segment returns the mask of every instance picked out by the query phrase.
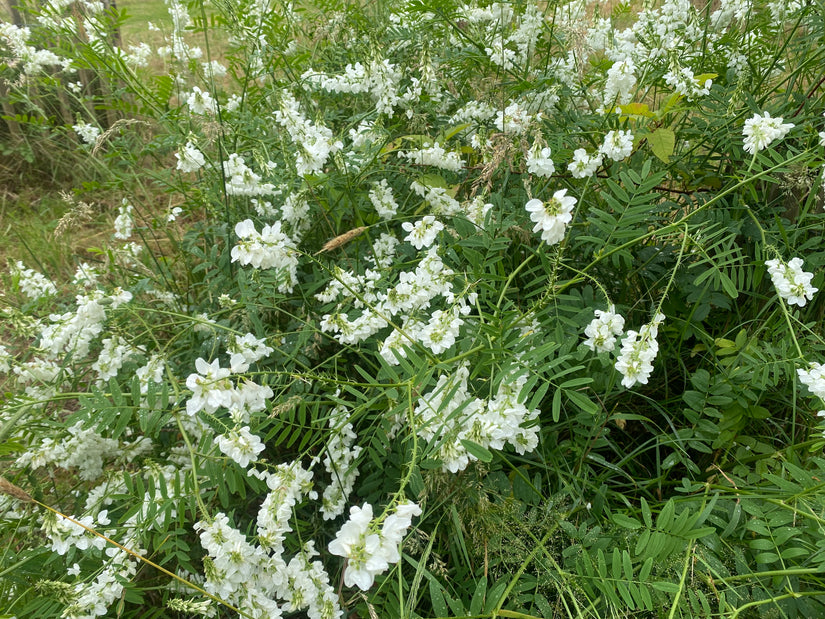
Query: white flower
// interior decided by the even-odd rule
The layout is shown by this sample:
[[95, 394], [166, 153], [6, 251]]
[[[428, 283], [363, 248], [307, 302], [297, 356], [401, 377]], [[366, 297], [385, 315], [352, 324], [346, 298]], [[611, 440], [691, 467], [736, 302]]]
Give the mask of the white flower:
[[420, 516], [422, 512], [421, 508], [415, 503], [407, 501], [403, 503], [398, 504], [394, 513], [388, 516], [384, 521], [381, 533], [382, 553], [386, 558], [389, 563], [397, 563], [401, 558], [398, 548], [404, 536], [411, 525], [413, 516]]
[[656, 340], [659, 324], [664, 320], [665, 316], [659, 312], [651, 322], [641, 327], [640, 332], [630, 330], [622, 341], [622, 348], [615, 365], [616, 370], [623, 374], [622, 384], [629, 389], [637, 383], [647, 384], [648, 379], [653, 370], [653, 363], [658, 351], [658, 344]]
[[379, 216], [383, 219], [390, 219], [397, 213], [398, 205], [394, 198], [393, 192], [386, 179], [384, 179], [380, 182], [373, 183], [373, 187], [369, 192], [369, 197]]
[[228, 347], [228, 351], [231, 355], [230, 362], [230, 369], [233, 373], [246, 372], [251, 364], [271, 354], [275, 349], [266, 345], [265, 339], [258, 339], [252, 333], [248, 333], [242, 337], [234, 336], [231, 343]]
[[584, 343], [590, 349], [600, 353], [612, 351], [615, 347], [616, 337], [622, 334], [624, 326], [624, 318], [619, 314], [615, 313], [615, 309], [611, 304], [606, 311], [600, 310], [595, 310], [595, 317], [588, 325], [585, 329], [585, 334], [589, 337]]
[[187, 99], [187, 104], [192, 113], [203, 115], [204, 114], [210, 114], [214, 115], [217, 111], [217, 105], [209, 92], [202, 91], [199, 87], [195, 86], [192, 92]]
[[405, 152], [399, 152], [399, 156], [409, 159], [413, 163], [420, 165], [428, 165], [456, 172], [461, 171], [463, 163], [457, 152], [448, 152], [437, 142], [432, 146], [426, 146], [422, 149], [412, 150]]
[[95, 144], [101, 132], [99, 128], [81, 121], [77, 124], [72, 126], [72, 129], [82, 138], [84, 142], [91, 145]]
[[804, 306], [808, 300], [812, 300], [814, 294], [819, 290], [810, 284], [814, 274], [802, 270], [803, 260], [798, 257], [794, 257], [786, 264], [777, 259], [765, 261], [778, 294], [791, 305]]
[[772, 118], [768, 112], [764, 112], [762, 116], [755, 114], [752, 118], [745, 121], [743, 130], [744, 140], [744, 150], [749, 153], [753, 154], [766, 148], [769, 144], [778, 139], [781, 139], [795, 126], [790, 123], [783, 123], [783, 117]]
[[298, 253], [295, 244], [290, 237], [281, 231], [281, 222], [277, 221], [272, 226], [266, 226], [258, 233], [252, 221], [248, 219], [236, 224], [235, 232], [239, 239], [237, 245], [231, 249], [231, 261], [261, 269], [279, 269], [284, 277], [278, 287], [281, 292], [291, 292], [297, 281]]
[[551, 177], [555, 171], [555, 167], [553, 161], [550, 156], [551, 152], [551, 148], [543, 148], [539, 151], [536, 149], [530, 151], [526, 161], [528, 173], [547, 178]]
[[233, 403], [234, 390], [229, 379], [230, 373], [229, 368], [221, 368], [217, 358], [210, 364], [200, 357], [195, 362], [197, 373], [190, 374], [186, 381], [186, 385], [192, 392], [192, 397], [187, 401], [186, 410], [189, 415], [193, 415], [202, 409], [211, 414], [221, 407], [229, 408]]
[[814, 362], [809, 365], [809, 370], [800, 369], [796, 369], [801, 383], [807, 386], [811, 393], [825, 401], [825, 366]]
[[20, 261], [17, 261], [12, 269], [13, 274], [17, 276], [20, 290], [31, 299], [38, 299], [42, 297], [58, 294], [57, 287], [47, 278], [43, 274], [28, 268]]
[[258, 455], [265, 447], [258, 436], [251, 434], [249, 426], [244, 426], [239, 429], [233, 429], [229, 433], [217, 436], [217, 441], [220, 451], [239, 464], [242, 468], [246, 468], [249, 464], [251, 460], [256, 459]]
[[636, 83], [635, 66], [631, 58], [614, 63], [607, 72], [607, 80], [603, 97], [603, 106], [611, 106], [615, 103], [622, 105], [628, 103], [631, 98], [631, 90]]
[[602, 154], [615, 161], [619, 161], [625, 158], [631, 154], [633, 149], [633, 135], [631, 131], [614, 130], [609, 132], [605, 137], [604, 141], [599, 150]]
[[524, 133], [535, 117], [529, 114], [527, 110], [521, 107], [516, 102], [512, 102], [502, 111], [497, 111], [495, 124], [499, 131], [510, 134], [519, 134]]
[[574, 178], [584, 178], [593, 175], [602, 164], [603, 160], [603, 154], [599, 152], [591, 156], [587, 154], [587, 150], [583, 149], [576, 149], [573, 154], [573, 161], [568, 164], [568, 169]]
[[688, 68], [682, 68], [677, 71], [672, 70], [664, 75], [665, 82], [672, 87], [677, 93], [686, 97], [689, 102], [699, 97], [709, 95], [712, 84], [712, 79], [706, 79], [703, 84], [699, 84], [695, 79], [693, 71]]
[[12, 356], [4, 346], [0, 344], [0, 373], [8, 373], [11, 368]]
[[541, 239], [551, 245], [559, 243], [564, 237], [566, 226], [572, 219], [572, 212], [576, 202], [576, 197], [566, 196], [566, 188], [555, 192], [552, 198], [546, 202], [536, 199], [531, 200], [524, 206], [530, 214], [530, 218], [536, 224], [532, 232], [541, 232]]
[[415, 248], [420, 250], [423, 247], [428, 247], [434, 242], [438, 232], [444, 229], [444, 225], [432, 215], [428, 215], [423, 218], [414, 224], [410, 222], [404, 222], [401, 227], [410, 234], [403, 240], [410, 242]]
[[196, 171], [202, 167], [205, 163], [204, 155], [190, 142], [187, 142], [180, 153], [174, 153], [178, 161], [176, 168], [182, 172], [187, 173]]
[[120, 240], [128, 240], [132, 233], [133, 221], [132, 214], [133, 208], [126, 199], [122, 199], [122, 207], [119, 207], [119, 213], [114, 222], [114, 226], [115, 230], [114, 237]]
[[373, 516], [372, 506], [366, 502], [362, 508], [355, 506], [351, 507], [349, 519], [338, 532], [335, 539], [329, 543], [328, 548], [331, 553], [349, 559], [344, 574], [344, 582], [345, 586], [357, 585], [360, 589], [366, 591], [373, 585], [375, 576], [387, 569], [388, 561], [380, 554], [381, 548], [381, 540], [378, 534], [368, 530]]

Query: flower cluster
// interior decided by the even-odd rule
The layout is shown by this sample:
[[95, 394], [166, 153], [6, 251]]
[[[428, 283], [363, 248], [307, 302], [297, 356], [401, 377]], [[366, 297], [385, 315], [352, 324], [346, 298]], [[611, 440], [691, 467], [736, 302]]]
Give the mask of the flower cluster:
[[810, 364], [808, 369], [796, 369], [800, 380], [810, 391], [814, 395], [825, 401], [825, 365], [814, 362]]
[[133, 205], [132, 207], [124, 197], [122, 204], [119, 208], [119, 213], [114, 222], [114, 229], [115, 227], [114, 238], [121, 240], [128, 240], [131, 236], [134, 223], [132, 214], [133, 210]]
[[410, 234], [403, 239], [410, 243], [418, 250], [432, 245], [440, 231], [444, 229], [444, 224], [437, 220], [432, 215], [428, 215], [414, 223], [404, 222], [401, 227]]
[[376, 576], [384, 572], [390, 565], [400, 560], [399, 546], [412, 522], [412, 517], [422, 514], [420, 508], [416, 503], [406, 502], [397, 505], [395, 511], [384, 519], [382, 530], [378, 531], [373, 521], [373, 508], [368, 502], [361, 507], [351, 506], [349, 519], [338, 532], [335, 539], [328, 546], [330, 552], [348, 560], [344, 575], [344, 584], [349, 587], [356, 586], [365, 591], [372, 587]]
[[82, 121], [72, 126], [72, 128], [79, 137], [87, 144], [92, 145], [96, 144], [97, 140], [101, 133], [100, 128]]
[[[244, 158], [235, 153], [229, 155], [229, 159], [223, 162], [223, 169], [225, 181], [225, 189], [228, 195], [250, 196], [267, 195], [275, 192], [275, 187], [270, 183], [261, 183], [262, 177], [246, 165]], [[186, 168], [191, 170], [192, 166], [186, 163]]]
[[466, 468], [477, 457], [466, 449], [465, 441], [470, 441], [484, 448], [503, 449], [506, 444], [510, 444], [521, 454], [532, 451], [537, 446], [539, 427], [535, 422], [540, 411], [527, 409], [524, 403], [526, 395], [521, 393], [527, 379], [524, 375], [504, 375], [495, 394], [489, 401], [473, 397], [468, 388], [469, 369], [463, 364], [452, 374], [442, 374], [432, 390], [420, 398], [414, 412], [416, 433], [424, 440], [439, 445], [438, 454], [443, 470], [455, 473]]
[[251, 433], [249, 426], [244, 426], [239, 428], [234, 428], [228, 432], [217, 437], [217, 444], [221, 452], [225, 454], [243, 468], [246, 468], [265, 448], [259, 437]]
[[627, 388], [632, 388], [636, 383], [647, 384], [649, 377], [653, 370], [653, 362], [658, 352], [658, 344], [656, 340], [659, 325], [665, 318], [664, 314], [658, 313], [651, 322], [642, 326], [638, 332], [630, 330], [622, 340], [622, 347], [615, 365], [616, 370], [623, 375], [622, 384]]
[[342, 426], [338, 416], [348, 413], [345, 408], [339, 406], [334, 409], [330, 418], [329, 425], [332, 431], [332, 436], [327, 445], [323, 462], [325, 469], [331, 476], [331, 482], [324, 490], [320, 510], [325, 520], [333, 519], [343, 513], [359, 472], [355, 462], [361, 453], [363, 448], [354, 444], [357, 437], [351, 423], [345, 418], [347, 422]]
[[744, 140], [744, 150], [750, 154], [754, 154], [764, 149], [774, 141], [782, 139], [795, 126], [790, 123], [783, 123], [783, 117], [772, 118], [768, 112], [764, 112], [761, 116], [756, 113], [752, 118], [745, 121], [743, 130]]
[[230, 368], [221, 368], [218, 358], [209, 363], [199, 357], [195, 362], [197, 373], [190, 374], [186, 380], [186, 386], [193, 392], [186, 404], [187, 413], [192, 416], [202, 410], [209, 414], [213, 414], [220, 408], [226, 408], [232, 411], [239, 419], [244, 420], [247, 414], [263, 411], [266, 406], [266, 400], [274, 395], [270, 387], [259, 385], [247, 379], [235, 385], [230, 378], [232, 372]]
[[634, 137], [631, 131], [614, 130], [609, 132], [605, 135], [603, 143], [600, 147], [599, 152], [606, 157], [615, 161], [621, 161], [630, 155], [633, 150], [633, 143]]
[[558, 244], [564, 237], [567, 225], [572, 219], [572, 211], [577, 201], [574, 197], [566, 195], [566, 188], [555, 192], [552, 198], [548, 202], [535, 199], [528, 201], [525, 207], [530, 214], [530, 218], [535, 224], [533, 232], [541, 232], [541, 238], [549, 245]]
[[585, 333], [588, 337], [584, 344], [589, 348], [599, 353], [606, 352], [611, 352], [615, 349], [616, 337], [622, 335], [625, 321], [621, 315], [615, 312], [615, 308], [611, 305], [607, 310], [595, 310], [595, 317], [588, 325], [585, 329]]
[[239, 238], [238, 243], [231, 249], [231, 259], [243, 265], [249, 265], [261, 269], [278, 269], [281, 280], [278, 287], [281, 292], [291, 292], [297, 281], [298, 253], [294, 241], [283, 231], [280, 220], [271, 225], [265, 225], [259, 234], [251, 220], [247, 219], [235, 225], [235, 233]]
[[57, 294], [57, 287], [47, 278], [43, 274], [28, 268], [21, 261], [17, 261], [12, 270], [13, 275], [17, 278], [19, 287], [22, 292], [31, 299], [37, 299]]
[[321, 172], [329, 156], [343, 147], [342, 143], [334, 139], [331, 130], [306, 119], [301, 111], [297, 101], [289, 92], [284, 92], [282, 97], [281, 108], [274, 113], [276, 121], [285, 128], [291, 139], [298, 147], [295, 162], [298, 175], [303, 176]]
[[448, 152], [437, 142], [431, 146], [426, 145], [422, 148], [399, 153], [399, 156], [409, 159], [412, 163], [420, 165], [428, 165], [455, 172], [461, 171], [463, 163], [457, 152]]
[[393, 192], [386, 179], [381, 180], [383, 181], [373, 183], [372, 188], [369, 193], [369, 198], [379, 216], [383, 219], [389, 219], [395, 216], [398, 209], [398, 205], [394, 197]]
[[600, 151], [593, 155], [589, 155], [585, 149], [581, 148], [575, 150], [573, 154], [573, 160], [568, 165], [568, 169], [574, 178], [585, 178], [593, 175], [603, 162], [603, 155]]
[[526, 161], [527, 169], [530, 174], [534, 174], [540, 177], [548, 178], [552, 176], [555, 171], [555, 167], [551, 155], [551, 149], [546, 147], [539, 150], [536, 148], [530, 151]]
[[790, 305], [804, 306], [806, 302], [811, 300], [818, 289], [810, 285], [814, 274], [802, 270], [803, 260], [798, 257], [794, 257], [787, 264], [778, 259], [767, 260], [766, 264], [773, 283], [779, 295]]
[[205, 165], [205, 159], [203, 153], [189, 140], [180, 151], [174, 155], [178, 161], [175, 169], [185, 173], [195, 172]]

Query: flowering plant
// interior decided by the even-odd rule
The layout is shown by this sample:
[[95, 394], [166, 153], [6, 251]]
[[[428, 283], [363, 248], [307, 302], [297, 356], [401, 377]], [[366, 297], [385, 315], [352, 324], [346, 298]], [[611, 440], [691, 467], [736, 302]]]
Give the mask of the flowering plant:
[[548, 4], [444, 1], [303, 6], [259, 0], [204, 4], [165, 0], [154, 42], [124, 40], [126, 19], [94, 2], [43, 2], [28, 13], [37, 27], [0, 23], [5, 125], [16, 149], [46, 133], [54, 150], [89, 177], [67, 179], [86, 198], [111, 205], [105, 241], [66, 271], [35, 255], [12, 257], [3, 282], [0, 424], [0, 532], [10, 567], [0, 574], [0, 595], [12, 615], [69, 618], [179, 613], [218, 617], [550, 617], [567, 608], [572, 616], [669, 610], [670, 616], [739, 616], [770, 603], [789, 616], [823, 616], [823, 439], [822, 314], [822, 207], [821, 10], [816, 3], [727, 1], [700, 11], [686, 0], [663, 0], [634, 10], [624, 3], [609, 13], [580, 0]]

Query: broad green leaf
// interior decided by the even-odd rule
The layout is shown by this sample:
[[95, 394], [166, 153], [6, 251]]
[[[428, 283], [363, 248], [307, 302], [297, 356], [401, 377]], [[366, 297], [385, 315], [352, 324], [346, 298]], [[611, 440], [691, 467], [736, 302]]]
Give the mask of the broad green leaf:
[[671, 129], [665, 128], [659, 128], [649, 135], [647, 139], [653, 153], [661, 160], [665, 163], [669, 163], [669, 160], [674, 151], [675, 145], [675, 134]]

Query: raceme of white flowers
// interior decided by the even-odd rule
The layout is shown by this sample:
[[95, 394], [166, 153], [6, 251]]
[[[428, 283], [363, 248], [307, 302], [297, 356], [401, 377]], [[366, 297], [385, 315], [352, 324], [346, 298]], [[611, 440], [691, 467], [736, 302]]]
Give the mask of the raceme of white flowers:
[[614, 306], [609, 306], [607, 310], [595, 310], [595, 317], [588, 325], [585, 329], [585, 333], [588, 337], [584, 344], [589, 348], [599, 353], [606, 352], [611, 352], [615, 349], [616, 337], [622, 335], [625, 321], [621, 315], [616, 313]]
[[297, 281], [298, 253], [294, 242], [282, 229], [281, 221], [277, 221], [271, 225], [265, 225], [259, 234], [252, 220], [248, 219], [236, 224], [235, 233], [239, 240], [231, 251], [232, 262], [238, 262], [242, 265], [249, 265], [259, 269], [276, 269], [281, 275], [279, 286], [280, 292], [291, 292]]
[[769, 260], [765, 263], [777, 292], [789, 305], [795, 305], [802, 307], [809, 301], [813, 299], [813, 295], [819, 290], [811, 285], [814, 274], [802, 270], [803, 260], [798, 257], [794, 257], [787, 264], [778, 259]]
[[790, 123], [783, 123], [783, 117], [772, 118], [768, 112], [764, 112], [762, 115], [756, 114], [751, 118], [745, 121], [743, 130], [744, 140], [744, 150], [750, 154], [754, 154], [764, 149], [776, 140], [781, 140], [795, 126]]
[[539, 426], [536, 422], [539, 410], [527, 410], [521, 392], [527, 380], [525, 375], [504, 375], [496, 393], [489, 401], [474, 397], [469, 390], [469, 368], [465, 365], [459, 365], [453, 374], [442, 374], [432, 390], [420, 398], [414, 412], [415, 431], [424, 440], [438, 446], [438, 457], [442, 462], [443, 470], [455, 473], [464, 469], [478, 457], [469, 451], [463, 441], [470, 441], [482, 447], [500, 450], [508, 443], [520, 454], [533, 451], [538, 443]]
[[565, 195], [567, 190], [563, 189], [555, 192], [550, 200], [544, 201], [535, 198], [528, 201], [525, 207], [530, 214], [530, 218], [535, 224], [532, 232], [541, 232], [541, 239], [549, 245], [558, 244], [564, 237], [567, 225], [572, 219], [573, 209], [577, 201], [575, 197]]
[[615, 369], [623, 375], [622, 383], [626, 388], [630, 388], [637, 384], [647, 384], [649, 378], [654, 369], [652, 364], [658, 352], [658, 343], [656, 339], [658, 332], [658, 327], [665, 318], [664, 314], [658, 313], [652, 321], [642, 326], [639, 331], [629, 330], [622, 340], [622, 347], [615, 364]]
[[347, 566], [344, 573], [344, 586], [356, 586], [365, 591], [372, 587], [376, 575], [383, 573], [390, 565], [400, 560], [398, 547], [412, 522], [412, 517], [422, 514], [420, 507], [414, 503], [407, 502], [396, 505], [395, 511], [384, 519], [382, 528], [379, 530], [374, 522], [372, 506], [366, 502], [362, 507], [354, 506], [350, 507], [350, 516], [329, 545], [329, 550], [332, 554], [347, 558]]

